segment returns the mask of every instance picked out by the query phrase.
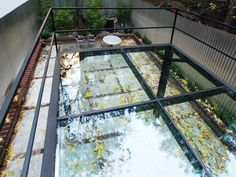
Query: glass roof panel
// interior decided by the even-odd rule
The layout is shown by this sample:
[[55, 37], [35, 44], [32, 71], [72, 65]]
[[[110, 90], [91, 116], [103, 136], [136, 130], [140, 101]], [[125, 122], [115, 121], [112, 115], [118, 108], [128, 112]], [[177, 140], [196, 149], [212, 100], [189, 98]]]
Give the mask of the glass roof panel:
[[90, 56], [83, 58], [80, 62], [80, 57], [79, 53], [63, 53], [61, 61], [61, 77], [60, 90], [59, 115], [61, 116], [80, 113], [85, 111], [98, 110], [131, 103], [135, 102], [144, 101], [149, 99], [139, 82], [131, 70], [128, 66], [122, 55], [118, 53], [112, 53], [114, 54], [107, 53], [103, 55], [98, 55]]
[[139, 112], [133, 111], [124, 110], [124, 114], [120, 114], [118, 111], [108, 113], [103, 116], [94, 116], [83, 118], [79, 118], [59, 123], [57, 131], [58, 141], [56, 155], [56, 176], [101, 176], [114, 177], [147, 176], [152, 177], [156, 176], [185, 177], [190, 177], [201, 176], [193, 167], [183, 151], [165, 124], [161, 116], [156, 116], [153, 110]]
[[[215, 96], [204, 99], [198, 99], [194, 101], [168, 106], [165, 107], [165, 108], [179, 128], [184, 134], [191, 145], [197, 152], [200, 156], [203, 162], [212, 172], [212, 174], [216, 175], [220, 177], [231, 177], [235, 176], [235, 171], [236, 157], [235, 153], [236, 147], [236, 133], [235, 129], [236, 121], [235, 115], [236, 109], [236, 103], [231, 98], [224, 94], [220, 94]], [[231, 107], [224, 107], [225, 102], [232, 102]]]
[[[188, 64], [184, 62], [171, 62], [170, 73], [168, 77], [167, 82], [166, 88], [164, 96], [170, 96], [179, 95], [183, 93], [206, 89], [215, 87], [215, 85], [206, 78], [200, 73]], [[128, 55], [130, 57], [134, 64], [142, 75], [155, 94], [157, 93], [161, 76], [161, 72], [163, 64], [163, 59], [157, 55], [155, 51], [138, 51], [140, 52], [134, 51], [136, 52], [129, 52]], [[181, 59], [178, 60], [182, 61]]]

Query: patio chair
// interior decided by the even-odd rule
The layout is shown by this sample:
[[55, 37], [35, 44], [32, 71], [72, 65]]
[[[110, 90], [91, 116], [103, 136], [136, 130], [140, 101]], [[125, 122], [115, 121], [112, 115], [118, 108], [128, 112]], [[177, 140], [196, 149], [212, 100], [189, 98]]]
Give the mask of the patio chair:
[[77, 35], [75, 38], [76, 41], [78, 45], [76, 45], [80, 48], [86, 48], [87, 46], [86, 42], [85, 37], [81, 35]]
[[89, 47], [93, 47], [96, 46], [96, 39], [94, 35], [90, 34], [88, 36], [88, 45]]

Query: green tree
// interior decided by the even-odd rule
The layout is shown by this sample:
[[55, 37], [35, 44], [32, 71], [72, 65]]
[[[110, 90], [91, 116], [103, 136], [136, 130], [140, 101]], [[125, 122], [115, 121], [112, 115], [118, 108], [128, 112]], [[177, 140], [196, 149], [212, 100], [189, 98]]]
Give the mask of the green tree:
[[74, 28], [75, 25], [74, 20], [75, 22], [75, 17], [73, 12], [69, 10], [59, 10], [54, 13], [54, 20], [56, 29], [70, 29]]
[[[39, 3], [39, 15], [38, 19], [41, 24], [44, 19], [49, 9], [52, 5], [52, 1], [50, 0], [40, 0]], [[52, 22], [51, 18], [49, 18], [46, 25], [41, 37], [45, 39], [51, 37], [52, 26]]]
[[48, 10], [52, 5], [52, 1], [50, 0], [40, 0], [39, 3], [39, 9], [41, 18], [43, 18], [46, 14]]
[[125, 26], [129, 23], [131, 11], [131, 9], [124, 9], [127, 8], [131, 8], [132, 6], [132, 4], [130, 0], [128, 2], [120, 1], [118, 3], [118, 7], [122, 9], [118, 9], [116, 16], [117, 16], [119, 22], [123, 23]]
[[[97, 9], [90, 9], [88, 10], [84, 10], [83, 15], [84, 20], [86, 21], [90, 28], [94, 29], [99, 28], [103, 28], [106, 22], [106, 17], [101, 10]], [[96, 7], [98, 8], [102, 6], [102, 0], [88, 0], [88, 4], [87, 6], [91, 8]]]

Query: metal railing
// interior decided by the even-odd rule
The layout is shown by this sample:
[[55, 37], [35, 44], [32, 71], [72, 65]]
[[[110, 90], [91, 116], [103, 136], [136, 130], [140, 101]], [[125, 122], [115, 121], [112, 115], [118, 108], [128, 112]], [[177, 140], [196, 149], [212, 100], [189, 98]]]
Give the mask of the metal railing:
[[[236, 90], [230, 86], [221, 79], [216, 76], [210, 71], [196, 62], [189, 56], [172, 44], [176, 29], [184, 33], [185, 32], [176, 27], [176, 22], [181, 12], [187, 13], [197, 17], [206, 19], [224, 26], [235, 29], [236, 28], [216, 21], [211, 19], [178, 9], [154, 8], [92, 8], [72, 7], [70, 8], [50, 8], [41, 26], [30, 51], [21, 68], [7, 97], [0, 111], [0, 129], [1, 129], [5, 121], [7, 114], [17, 90], [19, 84], [24, 74], [24, 72], [30, 59], [34, 52], [36, 46], [40, 39], [41, 35], [50, 16], [52, 20], [52, 24], [53, 34], [50, 46], [50, 51], [48, 55], [49, 60], [51, 51], [53, 43], [56, 45], [57, 55], [54, 72], [52, 91], [49, 108], [48, 118], [42, 167], [41, 176], [46, 177], [53, 177], [55, 165], [56, 135], [57, 121], [65, 120], [69, 117], [58, 117], [58, 87], [60, 80], [60, 58], [59, 47], [57, 43], [57, 39], [56, 34], [70, 32], [94, 31], [113, 30], [122, 30], [129, 29], [133, 30], [138, 29], [156, 29], [167, 28], [172, 29], [170, 41], [169, 42], [170, 44], [134, 46], [130, 47], [125, 47], [97, 49], [96, 51], [100, 51], [119, 50], [129, 65], [146, 92], [150, 95], [150, 101], [136, 103], [124, 106], [86, 113], [82, 115], [74, 115], [74, 117], [89, 116], [89, 115], [100, 114], [117, 110], [121, 110], [135, 106], [139, 107], [143, 107], [147, 105], [156, 105], [155, 109], [160, 111], [161, 115], [165, 118], [167, 126], [170, 128], [172, 126], [174, 132], [184, 141], [185, 147], [191, 152], [190, 159], [195, 159], [198, 165], [207, 172], [207, 169], [195, 151], [188, 142], [183, 134], [165, 110], [163, 106], [189, 101], [199, 98], [204, 98], [210, 95], [215, 95], [221, 93], [225, 93], [235, 100], [236, 98]], [[146, 82], [135, 68], [126, 53], [126, 51], [134, 49], [159, 49], [171, 48], [187, 62], [196, 68], [205, 76], [210, 77], [210, 80], [218, 87], [199, 91], [184, 94], [179, 96], [167, 97], [158, 96], [150, 90]], [[85, 10], [87, 9], [101, 9], [115, 10], [119, 9], [142, 10], [169, 10], [174, 11], [175, 14], [172, 26], [144, 27], [105, 28], [91, 29], [57, 30], [54, 23], [54, 18], [53, 11], [62, 10]], [[44, 71], [44, 77], [40, 88], [40, 92], [35, 112], [26, 154], [23, 168], [21, 176], [27, 177], [31, 156], [40, 108], [40, 104], [42, 99], [43, 89], [45, 83], [46, 71]], [[235, 57], [232, 56], [187, 33], [185, 34], [235, 61], [236, 61]], [[170, 60], [171, 58], [167, 56], [166, 60]], [[163, 78], [164, 81], [167, 78]], [[209, 173], [208, 176], [212, 176]], [[163, 88], [165, 91], [165, 86]]]

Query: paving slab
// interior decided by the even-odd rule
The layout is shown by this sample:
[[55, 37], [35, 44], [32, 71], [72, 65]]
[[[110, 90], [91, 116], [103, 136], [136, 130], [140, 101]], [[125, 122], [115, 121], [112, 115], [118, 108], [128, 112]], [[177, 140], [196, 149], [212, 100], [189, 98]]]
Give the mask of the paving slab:
[[38, 122], [36, 130], [35, 139], [34, 141], [33, 150], [37, 150], [45, 148], [44, 147], [44, 143], [46, 131], [47, 122], [49, 106], [45, 106], [47, 107], [41, 107], [38, 119]]
[[34, 76], [35, 78], [39, 77], [43, 77], [44, 70], [46, 63], [46, 59], [41, 57], [41, 60], [39, 60], [35, 69]]
[[24, 107], [28, 107], [31, 108], [36, 106], [38, 98], [40, 87], [42, 80], [41, 78], [37, 79], [33, 79], [31, 82], [30, 87], [27, 93], [26, 97], [26, 101], [24, 105]]
[[56, 51], [56, 47], [57, 46], [53, 45], [51, 53], [50, 59], [55, 58], [56, 58], [57, 52]]
[[[24, 160], [24, 158], [21, 159], [13, 161], [10, 161], [8, 166], [7, 167], [3, 172], [3, 176], [4, 175], [7, 177], [20, 177], [20, 175], [22, 171]], [[28, 174], [29, 177], [38, 177], [40, 176], [41, 168], [38, 168], [41, 166], [42, 162], [42, 154], [38, 154], [31, 157], [31, 161]]]
[[53, 77], [54, 70], [55, 64], [55, 59], [50, 59], [47, 73], [47, 77]]
[[49, 104], [51, 95], [52, 84], [53, 78], [46, 78], [44, 88], [42, 99], [41, 105], [45, 105]]
[[17, 132], [14, 137], [11, 144], [12, 150], [12, 155], [10, 155], [10, 159], [15, 157], [15, 156], [26, 152], [28, 141], [30, 134], [31, 129], [34, 115], [35, 111], [35, 109], [30, 109], [32, 110], [26, 110], [22, 111], [23, 115], [22, 113], [21, 119], [18, 124], [17, 129], [16, 127]]

